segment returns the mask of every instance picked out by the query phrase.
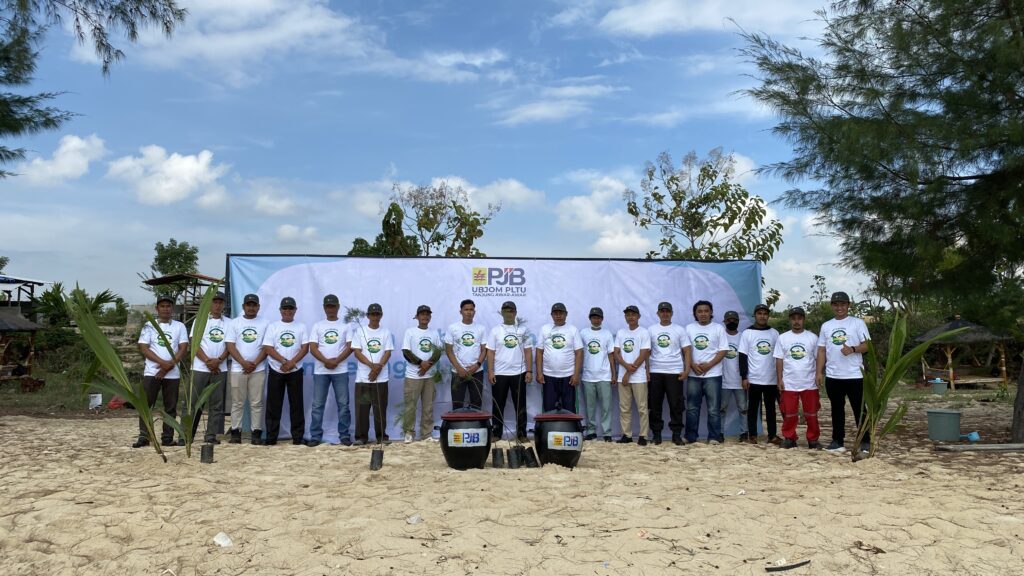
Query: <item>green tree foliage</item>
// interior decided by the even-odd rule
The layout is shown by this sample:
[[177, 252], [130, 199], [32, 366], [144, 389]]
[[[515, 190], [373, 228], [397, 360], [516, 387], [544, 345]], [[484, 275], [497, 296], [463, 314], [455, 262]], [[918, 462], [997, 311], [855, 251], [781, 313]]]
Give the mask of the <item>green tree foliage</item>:
[[[149, 274], [139, 273], [139, 278], [144, 281], [151, 279], [175, 274], [198, 273], [198, 247], [190, 245], [187, 241], [180, 243], [172, 237], [166, 244], [160, 241], [156, 242], [154, 249], [155, 253]], [[185, 289], [188, 283], [186, 282], [153, 287], [143, 283], [143, 288], [157, 295], [168, 295], [176, 300]]]
[[486, 256], [473, 244], [483, 236], [485, 226], [501, 208], [500, 204], [489, 204], [483, 214], [471, 208], [468, 193], [458, 185], [454, 187], [443, 181], [438, 184], [429, 186], [413, 186], [403, 189], [396, 184], [393, 190], [392, 202], [398, 204], [403, 210], [403, 228], [409, 234], [417, 238], [424, 256], [441, 255], [449, 257], [463, 257]]
[[[103, 73], [108, 75], [111, 64], [123, 59], [124, 54], [111, 40], [111, 35], [121, 33], [130, 42], [136, 42], [140, 29], [151, 26], [158, 27], [169, 37], [177, 25], [184, 21], [186, 10], [177, 7], [175, 0], [0, 0], [0, 142], [48, 130], [55, 130], [72, 117], [70, 113], [46, 104], [61, 93], [48, 92], [26, 95], [19, 91], [31, 84], [39, 54], [37, 47], [49, 26], [65, 26], [74, 32], [79, 42], [91, 41], [96, 54], [102, 61]], [[2, 167], [24, 158], [25, 150], [0, 144], [0, 179], [13, 174]]]
[[[33, 299], [33, 312], [44, 316], [47, 325], [53, 327], [68, 327], [72, 318], [68, 311], [62, 282], [55, 282], [49, 288]], [[95, 317], [104, 313], [104, 308], [111, 304], [116, 304], [119, 300], [123, 306], [126, 314], [127, 310], [123, 300], [117, 295], [109, 290], [104, 290], [91, 297], [83, 288], [77, 286], [70, 292], [71, 300], [76, 306], [81, 305], [87, 306], [84, 311]]]
[[662, 234], [659, 252], [651, 251], [648, 257], [714, 260], [727, 259], [753, 259], [767, 263], [782, 243], [782, 224], [776, 220], [765, 221], [767, 213], [764, 199], [751, 194], [740, 184], [732, 181], [735, 174], [735, 159], [718, 148], [711, 151], [705, 159], [699, 159], [694, 151], [683, 157], [679, 170], [675, 168], [667, 152], [661, 153], [655, 163], [648, 163], [639, 193], [628, 189], [624, 195], [628, 211], [637, 226], [646, 229], [654, 228]]
[[404, 217], [404, 212], [398, 204], [393, 202], [389, 206], [382, 221], [382, 231], [371, 244], [362, 238], [355, 238], [352, 248], [347, 254], [351, 256], [416, 256], [421, 254], [419, 242], [415, 236], [405, 235], [402, 225]]
[[9, 257], [4, 256], [0, 256], [0, 273], [3, 273], [5, 268], [9, 263], [10, 261]]

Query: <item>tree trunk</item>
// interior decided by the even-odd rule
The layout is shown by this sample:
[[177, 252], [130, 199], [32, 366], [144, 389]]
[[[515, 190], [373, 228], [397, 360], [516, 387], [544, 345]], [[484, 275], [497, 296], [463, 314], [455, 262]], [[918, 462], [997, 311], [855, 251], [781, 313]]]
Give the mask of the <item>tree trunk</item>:
[[1013, 413], [1011, 442], [1016, 443], [1024, 443], [1024, 367], [1022, 367], [1018, 378]]

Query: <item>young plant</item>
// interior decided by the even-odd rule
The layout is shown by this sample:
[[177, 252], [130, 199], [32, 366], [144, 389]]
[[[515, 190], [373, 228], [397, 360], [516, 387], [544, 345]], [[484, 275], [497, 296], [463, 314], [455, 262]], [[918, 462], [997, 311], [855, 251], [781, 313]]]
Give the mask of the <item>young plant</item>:
[[864, 455], [858, 450], [854, 450], [853, 461], [875, 456], [882, 439], [897, 428], [907, 411], [908, 405], [902, 401], [882, 425], [882, 419], [888, 407], [889, 398], [904, 375], [919, 362], [921, 357], [930, 345], [938, 340], [968, 329], [962, 328], [942, 333], [901, 355], [907, 337], [906, 318], [897, 311], [889, 342], [889, 350], [884, 368], [881, 366], [872, 341], [868, 340], [868, 351], [864, 355], [863, 417], [854, 446], [859, 446], [866, 434], [870, 431], [870, 448], [868, 454]]

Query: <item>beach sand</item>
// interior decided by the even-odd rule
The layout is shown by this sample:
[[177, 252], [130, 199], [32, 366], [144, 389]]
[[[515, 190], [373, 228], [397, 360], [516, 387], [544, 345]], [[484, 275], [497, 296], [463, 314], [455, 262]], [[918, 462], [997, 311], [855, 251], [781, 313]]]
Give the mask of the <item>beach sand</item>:
[[[765, 574], [765, 566], [812, 561], [785, 574], [1024, 574], [1024, 454], [936, 454], [928, 442], [894, 442], [882, 456], [853, 464], [848, 456], [808, 450], [744, 445], [637, 446], [587, 442], [578, 468], [455, 471], [447, 468], [436, 442], [387, 446], [382, 471], [369, 471], [370, 448], [219, 445], [212, 465], [199, 463], [198, 443], [192, 459], [185, 459], [184, 448], [171, 448], [166, 465], [151, 448], [131, 449], [135, 419], [70, 420], [6, 416], [0, 419], [0, 574], [142, 574], [183, 576], [197, 574]], [[219, 531], [228, 534], [234, 545], [223, 549], [213, 542]]]

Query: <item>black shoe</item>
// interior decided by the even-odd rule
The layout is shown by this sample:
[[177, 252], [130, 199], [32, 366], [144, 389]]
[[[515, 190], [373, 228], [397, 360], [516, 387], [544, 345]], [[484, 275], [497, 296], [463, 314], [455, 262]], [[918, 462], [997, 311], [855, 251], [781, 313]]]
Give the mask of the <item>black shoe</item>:
[[796, 441], [788, 438], [784, 438], [779, 446], [784, 449], [788, 449], [795, 448], [797, 445]]
[[[640, 446], [646, 446], [648, 443], [647, 437], [642, 436], [638, 439], [637, 444]], [[659, 442], [660, 444], [660, 439]]]
[[320, 445], [322, 441], [310, 439], [312, 440], [309, 440], [304, 444], [308, 447], [316, 447]]
[[267, 446], [276, 446], [277, 444], [277, 440], [272, 440], [266, 439], [268, 440], [263, 441], [262, 445]]
[[[662, 441], [662, 439], [661, 434], [654, 434], [653, 437], [653, 444], [656, 445], [661, 445]], [[642, 445], [646, 444], [646, 442], [643, 444]]]
[[203, 443], [215, 445], [219, 445], [222, 443], [218, 439], [214, 437], [215, 438], [207, 439]]
[[747, 441], [749, 437], [749, 433], [743, 433], [738, 437], [739, 442], [745, 442]]
[[619, 439], [617, 443], [624, 444], [632, 443], [632, 439], [630, 436], [626, 436], [624, 435]]
[[778, 446], [782, 445], [782, 440], [780, 437], [776, 436], [769, 436], [767, 441], [771, 444], [774, 444]]
[[584, 438], [585, 441], [589, 441], [596, 440], [597, 436], [596, 433], [589, 433], [591, 434], [587, 434]]
[[177, 445], [180, 446], [186, 446], [186, 442], [184, 438], [179, 438], [177, 442]]
[[352, 446], [362, 446], [366, 444], [366, 440], [356, 439], [352, 444]]
[[262, 430], [254, 429], [251, 433], [251, 445], [264, 445], [263, 434]]
[[229, 444], [241, 444], [241, 429], [232, 429], [228, 431], [230, 436], [229, 440]]
[[301, 438], [293, 438], [292, 440], [292, 444], [295, 445], [301, 445], [305, 444], [305, 441]]
[[350, 438], [343, 438], [341, 439], [340, 440], [340, 444], [343, 446], [352, 446], [352, 442]]
[[608, 435], [605, 435], [603, 438], [604, 442], [608, 442], [608, 443], [612, 442], [612, 436]]
[[862, 442], [860, 445], [860, 452], [865, 453], [869, 453], [870, 451], [870, 443], [868, 442]]
[[672, 441], [674, 445], [681, 446], [685, 444], [681, 435], [673, 435], [672, 437]]
[[528, 443], [529, 441], [527, 436], [526, 435], [522, 435], [517, 438], [520, 443]]
[[170, 439], [162, 439], [161, 441], [161, 445], [167, 447], [173, 446], [177, 446], [178, 445], [172, 438]]
[[144, 437], [140, 437], [132, 444], [132, 448], [141, 448], [150, 445], [149, 439]]
[[821, 446], [819, 442], [815, 441], [809, 441], [808, 444], [808, 448], [812, 450], [820, 450]]

